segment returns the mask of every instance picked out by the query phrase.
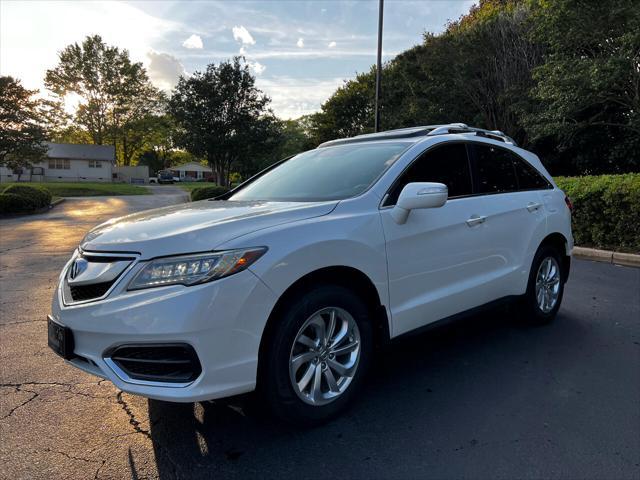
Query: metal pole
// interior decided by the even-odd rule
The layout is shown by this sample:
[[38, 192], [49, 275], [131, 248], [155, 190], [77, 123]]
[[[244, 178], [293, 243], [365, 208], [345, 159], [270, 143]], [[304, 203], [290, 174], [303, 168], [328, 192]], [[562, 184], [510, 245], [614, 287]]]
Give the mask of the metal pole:
[[383, 18], [383, 8], [384, 0], [379, 0], [379, 8], [378, 31], [377, 61], [376, 74], [375, 106], [375, 122], [374, 126], [375, 132], [380, 132], [380, 104], [381, 82], [381, 71], [382, 67], [381, 63], [382, 51], [382, 40]]

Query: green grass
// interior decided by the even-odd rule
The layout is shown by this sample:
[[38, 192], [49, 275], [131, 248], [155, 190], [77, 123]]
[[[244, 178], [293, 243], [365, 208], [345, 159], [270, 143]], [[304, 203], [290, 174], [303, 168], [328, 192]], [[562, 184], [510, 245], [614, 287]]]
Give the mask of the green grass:
[[[43, 182], [34, 184], [45, 188], [50, 191], [54, 197], [96, 196], [140, 195], [146, 195], [152, 193], [144, 187], [135, 185], [115, 183], [71, 182]], [[5, 186], [1, 188], [4, 190]]]
[[178, 182], [173, 185], [178, 186], [183, 189], [189, 192], [191, 192], [193, 189], [210, 185], [215, 185], [214, 183], [208, 182]]

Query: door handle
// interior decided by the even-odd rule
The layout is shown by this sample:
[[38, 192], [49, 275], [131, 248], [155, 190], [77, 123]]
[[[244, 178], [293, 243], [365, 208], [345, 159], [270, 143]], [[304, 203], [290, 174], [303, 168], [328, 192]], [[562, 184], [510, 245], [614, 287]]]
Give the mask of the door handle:
[[542, 206], [541, 203], [531, 202], [529, 202], [526, 207], [529, 212], [533, 212], [536, 211]]
[[466, 224], [470, 227], [483, 223], [486, 219], [486, 216], [472, 215], [467, 221], [466, 219]]

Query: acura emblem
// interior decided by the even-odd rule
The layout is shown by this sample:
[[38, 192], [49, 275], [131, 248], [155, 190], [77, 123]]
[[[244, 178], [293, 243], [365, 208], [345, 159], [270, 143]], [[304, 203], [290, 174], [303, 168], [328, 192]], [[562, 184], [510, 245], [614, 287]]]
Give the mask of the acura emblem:
[[72, 280], [76, 278], [77, 276], [81, 274], [87, 269], [88, 263], [84, 258], [77, 258], [72, 264], [69, 273], [69, 278]]

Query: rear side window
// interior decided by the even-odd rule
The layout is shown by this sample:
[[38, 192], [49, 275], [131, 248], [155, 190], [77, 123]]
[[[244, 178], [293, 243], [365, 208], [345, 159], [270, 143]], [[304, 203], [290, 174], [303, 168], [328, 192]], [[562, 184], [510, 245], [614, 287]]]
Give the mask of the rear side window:
[[518, 182], [519, 190], [537, 190], [550, 188], [551, 186], [547, 179], [542, 176], [535, 168], [525, 161], [515, 155], [513, 155], [517, 178]]
[[392, 188], [384, 205], [395, 205], [402, 189], [409, 183], [418, 182], [437, 182], [447, 185], [449, 198], [471, 195], [473, 193], [469, 163], [465, 145], [461, 143], [456, 143], [434, 147], [423, 154], [410, 165]]
[[478, 185], [479, 193], [484, 194], [503, 193], [517, 191], [518, 187], [516, 172], [513, 160], [512, 154], [506, 150], [488, 145], [473, 144], [475, 154]]

